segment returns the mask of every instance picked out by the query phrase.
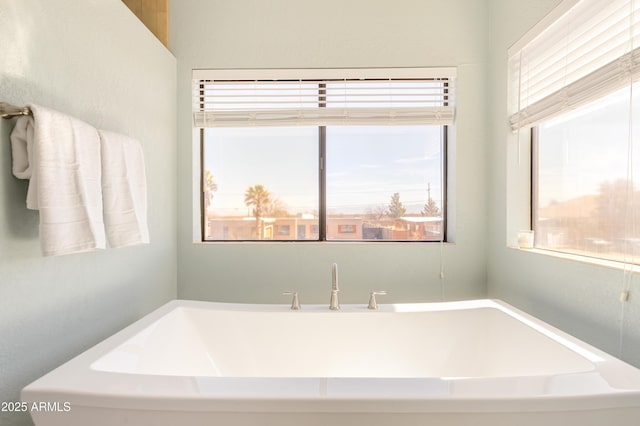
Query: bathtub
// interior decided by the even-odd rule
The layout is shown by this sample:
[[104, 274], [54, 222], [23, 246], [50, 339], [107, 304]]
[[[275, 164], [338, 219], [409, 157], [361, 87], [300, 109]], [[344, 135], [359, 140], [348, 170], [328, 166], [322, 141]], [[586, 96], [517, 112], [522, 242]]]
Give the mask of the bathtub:
[[375, 312], [363, 306], [343, 306], [340, 312], [329, 311], [327, 306], [304, 306], [299, 312], [282, 305], [230, 304], [176, 300], [167, 304], [25, 387], [21, 396], [37, 426], [196, 425], [438, 425], [511, 426], [596, 425], [637, 426], [640, 419], [640, 371], [498, 300], [485, 300], [439, 303], [382, 305]]

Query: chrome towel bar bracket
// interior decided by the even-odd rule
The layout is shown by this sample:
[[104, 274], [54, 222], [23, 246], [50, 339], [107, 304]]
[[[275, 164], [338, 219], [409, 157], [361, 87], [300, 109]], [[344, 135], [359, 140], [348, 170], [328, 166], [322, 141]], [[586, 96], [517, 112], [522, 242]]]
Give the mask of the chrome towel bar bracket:
[[4, 102], [0, 102], [0, 117], [7, 119], [15, 117], [22, 116], [31, 115], [31, 111], [29, 107], [17, 107]]

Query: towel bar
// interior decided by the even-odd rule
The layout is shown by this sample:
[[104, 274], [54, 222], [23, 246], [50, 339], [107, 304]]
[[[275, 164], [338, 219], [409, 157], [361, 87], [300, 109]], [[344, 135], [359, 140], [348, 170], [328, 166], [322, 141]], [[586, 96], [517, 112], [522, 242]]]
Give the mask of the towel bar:
[[17, 107], [4, 102], [0, 102], [0, 117], [7, 119], [19, 116], [31, 115], [31, 111], [29, 107]]

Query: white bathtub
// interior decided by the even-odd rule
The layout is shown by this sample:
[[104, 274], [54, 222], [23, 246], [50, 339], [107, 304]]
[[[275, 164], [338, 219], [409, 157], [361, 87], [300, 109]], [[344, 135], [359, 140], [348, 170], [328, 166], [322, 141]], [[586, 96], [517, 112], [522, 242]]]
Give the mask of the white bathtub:
[[31, 407], [45, 407], [30, 411], [37, 426], [123, 425], [186, 426], [213, 425], [437, 425], [512, 426], [595, 425], [636, 426], [640, 423], [640, 371], [502, 302], [487, 300], [445, 303], [381, 305], [379, 311], [369, 311], [363, 306], [343, 306], [340, 312], [330, 312], [326, 306], [304, 306], [302, 311], [289, 311], [288, 306], [230, 304], [174, 300], [22, 389], [22, 400]]

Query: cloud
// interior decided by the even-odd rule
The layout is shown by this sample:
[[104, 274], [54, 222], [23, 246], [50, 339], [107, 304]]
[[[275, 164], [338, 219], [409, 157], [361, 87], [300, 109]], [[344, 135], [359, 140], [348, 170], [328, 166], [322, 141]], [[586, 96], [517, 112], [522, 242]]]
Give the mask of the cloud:
[[413, 164], [426, 162], [434, 160], [440, 160], [440, 152], [435, 152], [421, 157], [414, 157], [402, 158], [394, 160], [394, 164]]

